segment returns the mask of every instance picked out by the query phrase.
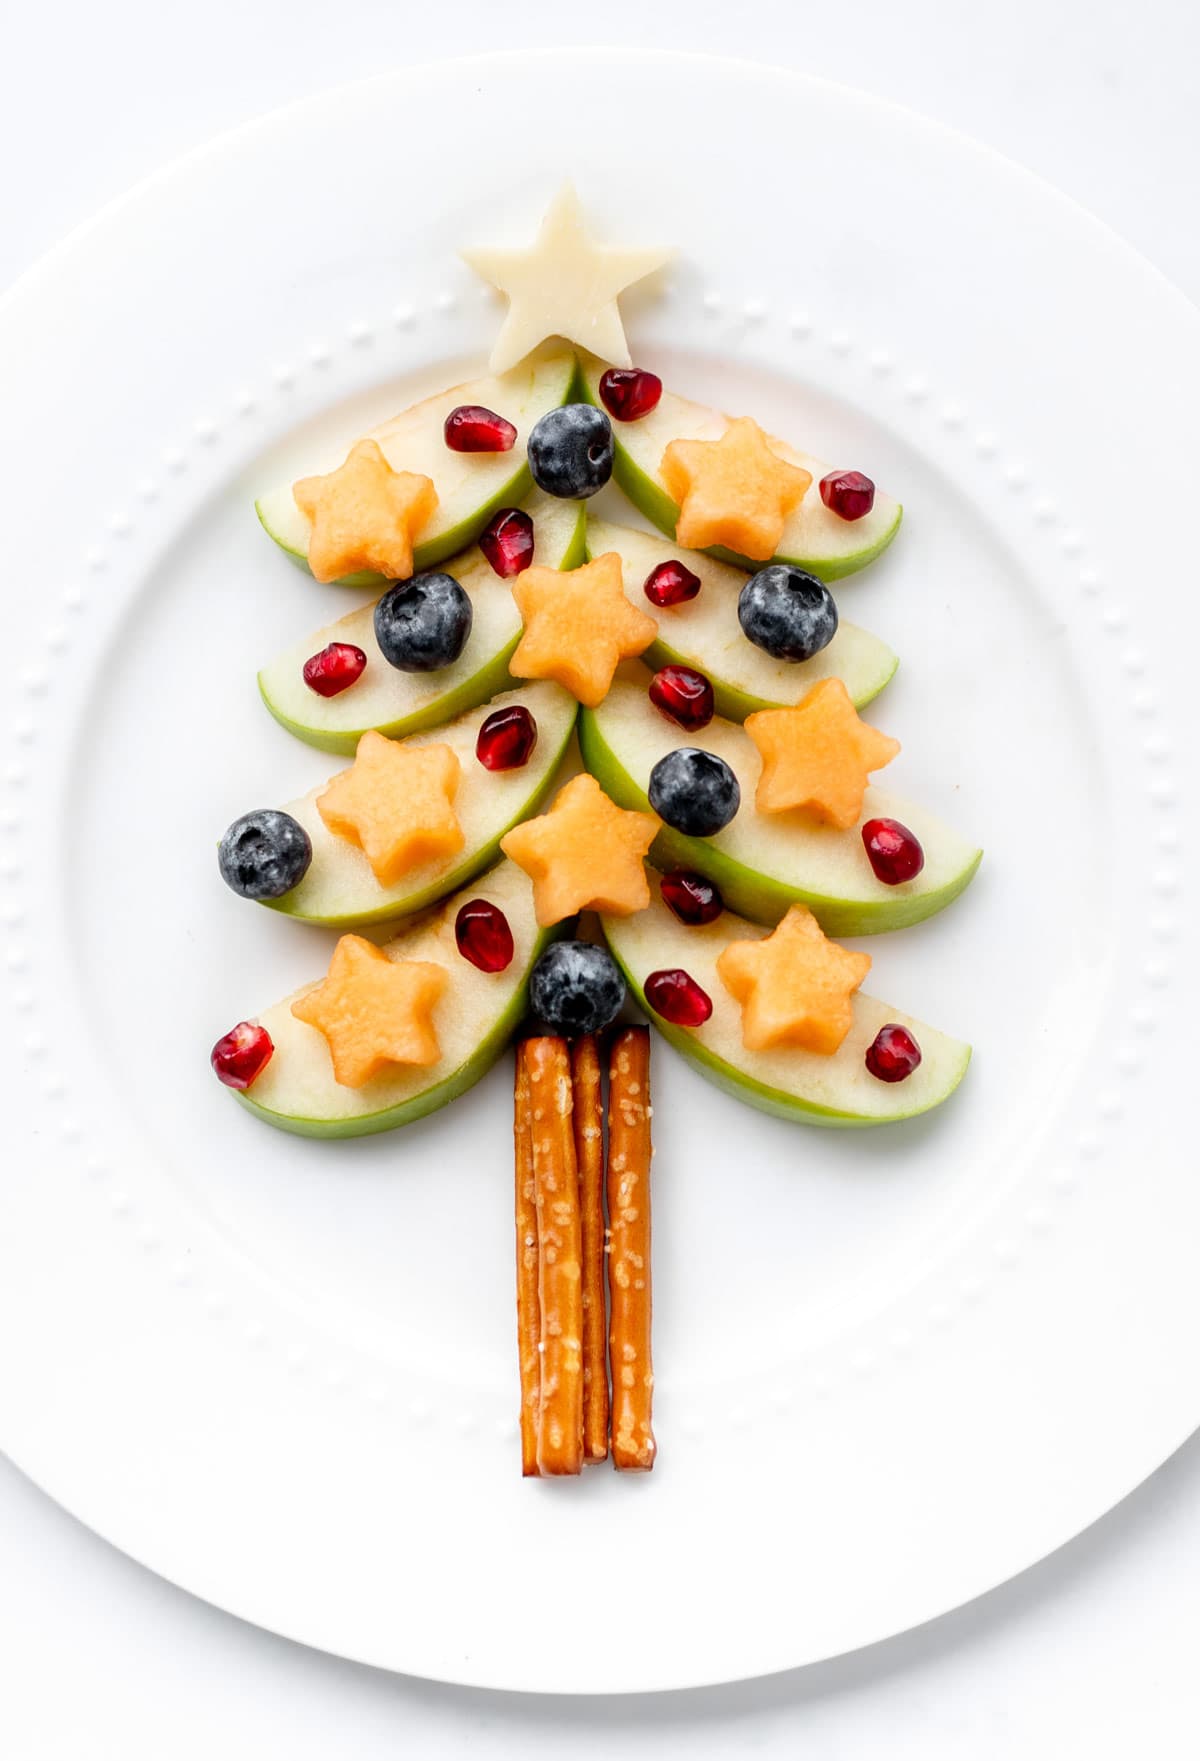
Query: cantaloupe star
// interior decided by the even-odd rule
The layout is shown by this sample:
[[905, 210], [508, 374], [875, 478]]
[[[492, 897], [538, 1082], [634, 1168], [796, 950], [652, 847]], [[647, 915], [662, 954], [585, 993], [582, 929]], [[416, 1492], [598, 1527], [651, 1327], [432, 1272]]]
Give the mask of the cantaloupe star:
[[576, 776], [561, 789], [549, 813], [516, 826], [501, 841], [501, 849], [532, 879], [537, 920], [543, 928], [587, 908], [626, 916], [647, 907], [651, 898], [643, 860], [662, 825], [656, 814], [618, 809], [589, 774]]
[[754, 712], [746, 719], [744, 728], [764, 761], [756, 792], [756, 808], [765, 814], [800, 809], [843, 831], [854, 827], [860, 815], [870, 773], [887, 765], [900, 752], [900, 743], [860, 720], [842, 680], [833, 677], [815, 684], [795, 708]]
[[665, 448], [659, 472], [670, 496], [680, 505], [675, 537], [682, 546], [699, 550], [717, 544], [754, 560], [766, 560], [776, 553], [787, 518], [799, 504], [813, 481], [809, 471], [785, 461], [772, 450], [764, 431], [750, 417], [733, 420], [719, 440], [674, 440]]
[[413, 570], [413, 541], [437, 508], [438, 498], [433, 482], [425, 475], [393, 470], [377, 441], [364, 438], [353, 447], [344, 463], [330, 474], [302, 479], [293, 485], [293, 499], [313, 524], [308, 547], [308, 566], [316, 579], [325, 583], [367, 569], [394, 580], [408, 579]]
[[453, 803], [462, 774], [458, 755], [445, 744], [415, 745], [389, 740], [375, 731], [368, 731], [359, 739], [354, 764], [334, 778], [315, 803], [328, 829], [360, 846], [381, 886], [391, 886], [415, 867], [456, 853], [464, 845], [464, 835]]
[[341, 1086], [360, 1087], [389, 1063], [426, 1067], [437, 1062], [441, 1051], [431, 1015], [448, 982], [448, 971], [437, 963], [391, 959], [379, 948], [360, 936], [346, 935], [336, 944], [326, 978], [291, 1004], [292, 1015], [320, 1031], [328, 1043], [335, 1079]]
[[871, 956], [847, 950], [827, 939], [807, 907], [793, 905], [770, 937], [729, 943], [717, 959], [717, 971], [728, 992], [742, 1005], [742, 1043], [752, 1052], [786, 1045], [830, 1056], [841, 1046], [853, 1023], [853, 995], [871, 967]]
[[509, 298], [510, 306], [489, 360], [495, 374], [509, 370], [547, 337], [561, 337], [624, 367], [632, 364], [617, 304], [617, 295], [667, 262], [674, 253], [663, 248], [621, 249], [599, 245], [585, 229], [579, 200], [570, 181], [563, 185], [546, 212], [534, 243], [519, 249], [477, 248], [461, 252], [466, 263]]
[[512, 584], [512, 591], [526, 628], [509, 664], [513, 677], [557, 680], [589, 708], [597, 706], [607, 693], [620, 660], [640, 655], [657, 636], [657, 622], [625, 597], [621, 556], [611, 551], [574, 570], [562, 571], [536, 566], [524, 571]]

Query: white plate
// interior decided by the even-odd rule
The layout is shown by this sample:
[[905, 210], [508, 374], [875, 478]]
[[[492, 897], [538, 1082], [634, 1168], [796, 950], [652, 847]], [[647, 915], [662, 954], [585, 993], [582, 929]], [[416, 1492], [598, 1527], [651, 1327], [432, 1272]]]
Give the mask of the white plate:
[[[0, 1191], [0, 1442], [48, 1492], [134, 1557], [239, 1615], [327, 1649], [406, 1671], [507, 1688], [605, 1690], [671, 1687], [774, 1670], [876, 1640], [978, 1594], [1078, 1532], [1160, 1462], [1198, 1420], [1200, 1198], [1184, 1105], [1192, 1080], [1195, 923], [1179, 892], [1197, 792], [1186, 743], [1197, 629], [1190, 555], [1200, 324], [1185, 301], [1095, 222], [1008, 164], [924, 122], [840, 90], [715, 60], [556, 52], [409, 71], [299, 106], [216, 144], [137, 191], [27, 277], [0, 313], [6, 715], [2, 740], [5, 1169]], [[258, 706], [254, 668], [346, 600], [298, 575], [256, 528], [252, 493], [305, 463], [315, 431], [343, 434], [480, 360], [500, 310], [454, 257], [462, 242], [525, 237], [566, 169], [614, 240], [680, 245], [669, 291], [626, 300], [634, 352], [680, 390], [723, 400], [900, 494], [908, 515], [893, 552], [841, 591], [844, 605], [901, 651], [902, 669], [875, 713], [905, 743], [895, 782], [983, 841], [980, 879], [941, 919], [872, 944], [875, 991], [976, 1043], [967, 1084], [941, 1116], [874, 1135], [808, 1132], [742, 1110], [656, 1048], [658, 1467], [650, 1478], [523, 1485], [517, 1473], [507, 1068], [449, 1111], [393, 1137], [334, 1147], [274, 1136], [230, 1103], [206, 1068], [216, 1034], [322, 966], [327, 937], [245, 907], [219, 885], [212, 842], [235, 812], [297, 795], [330, 764], [288, 738]]]

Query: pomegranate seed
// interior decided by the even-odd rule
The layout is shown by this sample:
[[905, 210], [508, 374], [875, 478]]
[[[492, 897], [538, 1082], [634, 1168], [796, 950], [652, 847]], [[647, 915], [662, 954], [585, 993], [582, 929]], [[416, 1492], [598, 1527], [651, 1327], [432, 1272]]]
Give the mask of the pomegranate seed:
[[866, 1067], [872, 1075], [883, 1082], [894, 1083], [905, 1080], [915, 1072], [922, 1060], [921, 1050], [915, 1038], [900, 1024], [886, 1024], [879, 1031], [865, 1054]]
[[645, 580], [643, 590], [647, 598], [657, 607], [669, 607], [695, 598], [701, 590], [701, 579], [676, 559], [655, 565]]
[[704, 675], [687, 666], [671, 665], [661, 669], [653, 676], [649, 688], [650, 699], [663, 714], [688, 731], [700, 730], [711, 721], [714, 713], [714, 695], [712, 685]]
[[476, 756], [480, 763], [490, 771], [505, 771], [523, 767], [528, 761], [535, 747], [538, 735], [537, 724], [531, 712], [522, 705], [513, 705], [489, 714], [480, 726], [476, 744]]
[[303, 679], [310, 689], [324, 698], [336, 696], [354, 684], [361, 675], [367, 664], [367, 655], [363, 650], [352, 644], [334, 642], [304, 662]]
[[211, 1053], [211, 1065], [219, 1080], [225, 1085], [236, 1090], [245, 1090], [251, 1087], [273, 1055], [274, 1046], [267, 1029], [243, 1020], [215, 1044]]
[[710, 1018], [712, 1011], [711, 999], [698, 983], [682, 968], [653, 971], [645, 981], [644, 992], [647, 1003], [655, 1013], [673, 1024], [686, 1027], [697, 1027]]
[[600, 398], [610, 415], [623, 422], [632, 422], [646, 415], [656, 408], [661, 398], [663, 387], [661, 379], [651, 372], [634, 368], [628, 369], [610, 368], [602, 376], [599, 383]]
[[445, 419], [444, 434], [446, 447], [460, 453], [495, 453], [510, 451], [517, 437], [517, 429], [504, 418], [483, 406], [464, 405], [454, 408]]
[[458, 948], [463, 957], [482, 972], [495, 973], [507, 968], [514, 956], [514, 942], [512, 932], [504, 912], [497, 906], [483, 899], [475, 899], [463, 905], [455, 918], [455, 932]]
[[837, 471], [827, 475], [820, 482], [820, 493], [824, 505], [845, 521], [857, 521], [872, 511], [875, 495], [875, 484], [870, 478], [857, 471]]
[[915, 834], [900, 822], [890, 818], [876, 818], [864, 823], [861, 835], [871, 865], [877, 878], [885, 885], [895, 886], [913, 879], [922, 871], [924, 864], [923, 848]]
[[534, 553], [534, 529], [532, 520], [528, 514], [518, 509], [507, 508], [499, 510], [480, 535], [479, 546], [495, 573], [502, 578], [510, 578], [520, 573], [532, 564]]
[[723, 911], [723, 899], [717, 886], [700, 874], [691, 871], [675, 870], [664, 875], [661, 882], [661, 892], [664, 901], [679, 920], [690, 926], [704, 925], [715, 920]]

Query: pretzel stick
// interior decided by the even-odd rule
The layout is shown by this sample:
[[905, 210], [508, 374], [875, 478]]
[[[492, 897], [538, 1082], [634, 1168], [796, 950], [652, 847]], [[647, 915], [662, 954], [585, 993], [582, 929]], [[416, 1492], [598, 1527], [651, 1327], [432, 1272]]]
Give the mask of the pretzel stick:
[[574, 1136], [580, 1188], [582, 1267], [584, 1455], [586, 1461], [603, 1461], [608, 1455], [609, 1401], [606, 1330], [603, 1113], [601, 1090], [601, 1069], [596, 1039], [588, 1034], [573, 1043], [571, 1059], [574, 1102]]
[[537, 1467], [542, 1475], [579, 1474], [583, 1462], [583, 1403], [581, 1233], [578, 1173], [575, 1154], [570, 1060], [566, 1042], [553, 1036], [528, 1041], [533, 1159], [538, 1224], [541, 1374], [537, 1440]]
[[648, 1028], [634, 1027], [622, 1031], [613, 1043], [610, 1063], [608, 1196], [609, 1236], [610, 1351], [612, 1376], [612, 1451], [615, 1468], [624, 1471], [649, 1471], [657, 1453], [651, 1424], [653, 1383], [651, 1344], [651, 1154]]
[[525, 1044], [517, 1045], [514, 1093], [514, 1128], [517, 1315], [520, 1374], [520, 1427], [523, 1476], [537, 1476], [537, 1433], [540, 1392], [540, 1324], [538, 1236], [531, 1127], [530, 1078]]

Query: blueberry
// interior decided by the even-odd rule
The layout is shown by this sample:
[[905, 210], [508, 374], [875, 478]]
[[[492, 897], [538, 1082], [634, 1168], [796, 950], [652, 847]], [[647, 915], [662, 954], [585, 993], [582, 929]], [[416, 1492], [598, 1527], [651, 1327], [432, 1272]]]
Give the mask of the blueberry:
[[528, 462], [534, 481], [545, 493], [559, 498], [580, 499], [595, 495], [609, 480], [613, 471], [614, 444], [611, 424], [604, 412], [588, 404], [568, 404], [544, 414], [533, 427], [528, 440]]
[[231, 824], [220, 840], [218, 856], [220, 872], [227, 885], [242, 897], [254, 900], [269, 900], [283, 896], [302, 880], [312, 862], [312, 846], [307, 832], [295, 819], [283, 811], [264, 809], [245, 814]]
[[740, 786], [730, 766], [718, 756], [698, 748], [684, 747], [670, 752], [656, 763], [651, 771], [648, 792], [651, 807], [671, 827], [688, 836], [707, 837], [719, 832], [733, 819], [740, 805]]
[[460, 655], [472, 629], [473, 609], [470, 599], [457, 581], [445, 573], [430, 572], [392, 586], [376, 606], [374, 616], [375, 635], [383, 657], [398, 670], [415, 673], [432, 672], [453, 663]]
[[613, 958], [604, 948], [582, 941], [560, 941], [551, 944], [537, 959], [530, 978], [531, 1010], [555, 1032], [567, 1036], [596, 1033], [609, 1026], [625, 1002], [626, 984]]
[[829, 645], [838, 630], [838, 613], [833, 598], [823, 582], [800, 568], [775, 562], [758, 571], [744, 584], [738, 600], [738, 617], [744, 633], [750, 641], [776, 659], [803, 663]]

